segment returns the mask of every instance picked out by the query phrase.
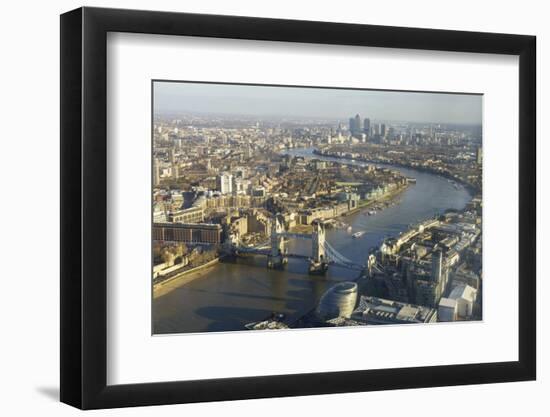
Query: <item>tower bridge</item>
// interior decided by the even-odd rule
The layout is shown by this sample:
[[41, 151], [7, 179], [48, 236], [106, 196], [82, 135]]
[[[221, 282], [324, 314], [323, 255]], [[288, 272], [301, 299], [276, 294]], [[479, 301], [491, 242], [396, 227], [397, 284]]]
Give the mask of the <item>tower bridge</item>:
[[[326, 272], [330, 264], [332, 264], [359, 271], [363, 271], [364, 266], [352, 261], [340, 253], [327, 242], [325, 236], [325, 224], [319, 220], [312, 223], [313, 229], [311, 234], [295, 233], [289, 232], [284, 230], [283, 221], [276, 215], [272, 222], [270, 239], [252, 247], [242, 245], [240, 241], [233, 243], [233, 250], [238, 253], [249, 253], [267, 256], [267, 264], [268, 268], [281, 269], [288, 262], [288, 258], [300, 258], [309, 260], [309, 273], [314, 274], [322, 274]], [[311, 255], [309, 256], [289, 252], [286, 244], [288, 239], [299, 239], [311, 241]]]

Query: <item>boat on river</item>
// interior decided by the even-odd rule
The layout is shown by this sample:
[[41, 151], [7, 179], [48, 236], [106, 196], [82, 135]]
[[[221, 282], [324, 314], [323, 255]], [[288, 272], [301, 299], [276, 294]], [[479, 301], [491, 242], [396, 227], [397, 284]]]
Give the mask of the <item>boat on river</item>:
[[354, 238], [358, 238], [362, 236], [367, 232], [365, 231], [358, 231], [360, 232], [356, 232], [352, 234], [353, 239]]

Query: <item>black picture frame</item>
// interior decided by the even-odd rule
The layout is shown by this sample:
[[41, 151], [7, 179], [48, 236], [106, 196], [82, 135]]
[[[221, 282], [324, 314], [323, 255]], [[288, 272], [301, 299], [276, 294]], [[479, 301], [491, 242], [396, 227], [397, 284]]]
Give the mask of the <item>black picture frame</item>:
[[[84, 7], [61, 15], [61, 310], [61, 401], [81, 409], [89, 409], [290, 396], [534, 380], [536, 376], [536, 75], [536, 38], [532, 36], [288, 20], [148, 11], [93, 8]], [[108, 32], [120, 32], [328, 44], [514, 55], [519, 56], [519, 326], [519, 361], [506, 362], [250, 377], [107, 386], [107, 261], [107, 124], [106, 95], [107, 91], [106, 50]]]

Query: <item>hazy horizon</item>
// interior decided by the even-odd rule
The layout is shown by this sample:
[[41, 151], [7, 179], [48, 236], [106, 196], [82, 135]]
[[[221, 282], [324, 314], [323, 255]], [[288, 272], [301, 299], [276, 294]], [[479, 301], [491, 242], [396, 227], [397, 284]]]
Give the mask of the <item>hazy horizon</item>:
[[482, 125], [482, 95], [449, 93], [410, 92], [396, 91], [336, 89], [309, 87], [287, 87], [256, 85], [222, 84], [190, 82], [155, 81], [153, 90], [154, 96], [154, 113], [222, 114], [227, 115], [259, 117], [266, 116], [299, 118], [338, 119], [345, 121], [359, 113], [362, 119], [406, 121], [420, 123], [435, 123]]

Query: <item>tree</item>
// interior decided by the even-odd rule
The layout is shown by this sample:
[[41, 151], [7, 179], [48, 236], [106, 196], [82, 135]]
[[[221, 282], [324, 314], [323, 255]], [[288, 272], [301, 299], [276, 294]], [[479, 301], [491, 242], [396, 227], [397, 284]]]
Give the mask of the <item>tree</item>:
[[186, 243], [179, 243], [175, 248], [174, 254], [177, 256], [181, 257], [186, 255], [188, 253], [188, 249], [187, 245], [184, 244]]
[[174, 255], [168, 248], [164, 248], [161, 253], [161, 257], [162, 261], [168, 265], [172, 265], [174, 261], [175, 256]]

